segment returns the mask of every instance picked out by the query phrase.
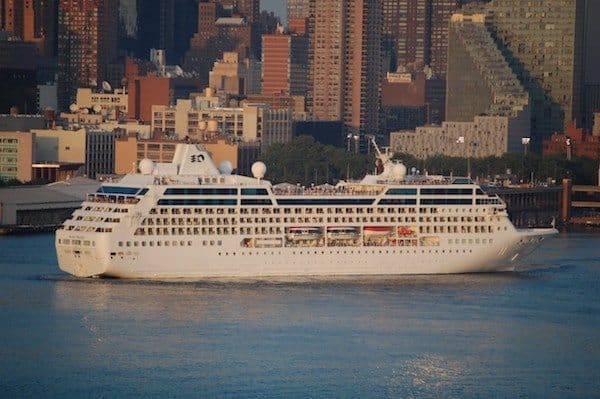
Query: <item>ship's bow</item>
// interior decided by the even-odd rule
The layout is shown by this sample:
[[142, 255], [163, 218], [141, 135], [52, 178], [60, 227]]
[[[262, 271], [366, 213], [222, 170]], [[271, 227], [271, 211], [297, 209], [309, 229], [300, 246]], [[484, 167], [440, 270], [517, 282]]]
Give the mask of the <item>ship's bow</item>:
[[530, 269], [522, 261], [529, 256], [546, 240], [553, 237], [559, 233], [555, 228], [531, 228], [529, 229], [517, 229], [518, 237], [518, 241], [515, 246], [515, 249], [510, 260], [515, 267], [513, 268], [520, 271]]

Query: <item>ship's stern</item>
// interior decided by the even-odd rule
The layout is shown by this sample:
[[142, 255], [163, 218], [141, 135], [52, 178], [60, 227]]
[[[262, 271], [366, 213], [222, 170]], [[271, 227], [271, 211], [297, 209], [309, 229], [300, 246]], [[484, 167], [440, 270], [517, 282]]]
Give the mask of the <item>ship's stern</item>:
[[98, 276], [104, 274], [108, 267], [108, 259], [103, 255], [107, 253], [106, 243], [107, 239], [106, 234], [73, 232], [67, 230], [61, 229], [56, 231], [55, 240], [55, 246], [59, 268], [65, 272], [77, 277], [87, 277]]

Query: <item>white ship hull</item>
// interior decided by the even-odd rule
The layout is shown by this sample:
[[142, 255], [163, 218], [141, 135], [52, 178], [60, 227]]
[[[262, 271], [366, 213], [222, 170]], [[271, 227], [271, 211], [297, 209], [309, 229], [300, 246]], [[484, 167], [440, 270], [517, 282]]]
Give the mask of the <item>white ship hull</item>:
[[397, 246], [377, 247], [328, 247], [236, 248], [237, 238], [230, 243], [224, 241], [222, 247], [208, 249], [194, 245], [198, 240], [192, 240], [192, 246], [115, 249], [117, 240], [106, 235], [105, 240], [98, 240], [95, 247], [76, 252], [58, 243], [58, 238], [69, 237], [85, 240], [86, 235], [76, 235], [62, 230], [57, 232], [57, 252], [60, 268], [64, 271], [79, 277], [100, 276], [127, 278], [160, 279], [253, 278], [313, 276], [348, 276], [469, 273], [515, 271], [523, 267], [523, 259], [528, 255], [547, 237], [557, 233], [554, 229], [515, 230], [496, 237], [496, 245], [462, 245], [427, 247], [401, 247]]

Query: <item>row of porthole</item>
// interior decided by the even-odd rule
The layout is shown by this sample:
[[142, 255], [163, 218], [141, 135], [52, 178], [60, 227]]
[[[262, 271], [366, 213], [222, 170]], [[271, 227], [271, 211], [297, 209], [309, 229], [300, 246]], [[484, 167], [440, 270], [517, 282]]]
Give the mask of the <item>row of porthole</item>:
[[[481, 241], [478, 237], [477, 239], [448, 239], [448, 244], [476, 244], [488, 244], [488, 240], [486, 239], [481, 239]], [[493, 239], [489, 238], [489, 244], [493, 244]]]
[[[355, 255], [378, 254], [411, 254], [409, 253], [417, 254], [419, 250], [409, 250], [405, 251], [401, 250], [398, 251], [394, 250], [386, 250], [385, 252], [382, 250], [376, 251], [376, 250], [361, 252], [363, 251], [349, 251], [351, 252], [345, 251], [327, 252], [321, 251], [308, 251], [292, 252], [292, 255], [348, 255], [346, 254]], [[271, 255], [290, 255], [288, 254], [284, 254], [280, 251], [277, 252], [273, 251], [265, 251], [263, 252], [241, 252], [239, 256], [249, 256], [256, 255], [260, 256]], [[457, 254], [462, 253], [472, 253], [471, 249], [467, 250], [463, 249], [464, 250], [421, 250], [420, 253], [446, 253], [450, 254], [455, 253]], [[218, 256], [236, 256], [238, 252], [218, 252]]]
[[[165, 246], [190, 246], [194, 245], [192, 241], [179, 241], [176, 240], [172, 241], [125, 241], [127, 242], [119, 241], [118, 244], [119, 247], [151, 247], [158, 246], [156, 247]], [[205, 240], [200, 243], [200, 245], [205, 246], [222, 246], [222, 240]]]

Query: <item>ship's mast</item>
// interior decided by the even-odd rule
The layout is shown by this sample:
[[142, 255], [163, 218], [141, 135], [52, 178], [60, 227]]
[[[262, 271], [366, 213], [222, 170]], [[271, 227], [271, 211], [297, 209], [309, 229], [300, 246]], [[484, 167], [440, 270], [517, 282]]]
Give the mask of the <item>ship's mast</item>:
[[392, 154], [386, 153], [382, 153], [379, 147], [376, 142], [375, 137], [374, 135], [366, 135], [370, 142], [373, 146], [377, 155], [377, 157], [381, 160], [384, 165], [390, 161], [391, 155]]

